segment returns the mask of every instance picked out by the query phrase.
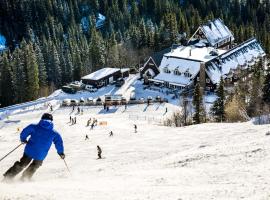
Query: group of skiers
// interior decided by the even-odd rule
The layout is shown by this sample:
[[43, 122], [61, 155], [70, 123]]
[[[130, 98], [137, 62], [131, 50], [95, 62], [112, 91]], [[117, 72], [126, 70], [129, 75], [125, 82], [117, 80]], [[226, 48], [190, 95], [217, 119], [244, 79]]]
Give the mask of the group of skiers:
[[79, 116], [79, 114], [83, 115], [83, 108], [78, 107], [77, 109], [77, 113]]
[[[52, 143], [54, 143], [57, 151], [61, 159], [65, 159], [64, 148], [63, 141], [61, 135], [54, 129], [53, 118], [52, 114], [44, 113], [41, 118], [38, 124], [31, 124], [24, 128], [20, 135], [20, 139], [21, 143], [25, 145], [24, 153], [20, 160], [15, 162], [13, 166], [8, 169], [3, 175], [5, 180], [9, 181], [13, 179], [13, 178], [27, 167], [27, 168], [22, 175], [21, 180], [29, 180], [34, 174], [37, 170], [42, 164], [47, 155]], [[97, 144], [97, 151], [98, 159], [102, 159], [102, 152], [101, 147]], [[91, 125], [91, 129], [97, 125], [97, 119], [93, 118], [92, 124]], [[72, 124], [76, 124], [76, 117], [70, 117], [70, 121]], [[137, 126], [138, 125], [134, 124], [135, 133], [137, 133]], [[109, 137], [113, 137], [113, 132], [110, 130]], [[91, 117], [87, 122], [88, 127], [91, 122]], [[85, 139], [85, 140], [89, 140], [87, 133]]]
[[68, 122], [72, 124], [70, 125], [73, 125], [77, 123], [77, 119], [75, 115], [75, 117], [70, 116], [70, 122]]
[[93, 119], [92, 123], [91, 123], [91, 118], [90, 118], [87, 123], [87, 126], [89, 126], [90, 122], [91, 124], [91, 129], [92, 131], [94, 127], [97, 126], [98, 122], [98, 120], [94, 118]]

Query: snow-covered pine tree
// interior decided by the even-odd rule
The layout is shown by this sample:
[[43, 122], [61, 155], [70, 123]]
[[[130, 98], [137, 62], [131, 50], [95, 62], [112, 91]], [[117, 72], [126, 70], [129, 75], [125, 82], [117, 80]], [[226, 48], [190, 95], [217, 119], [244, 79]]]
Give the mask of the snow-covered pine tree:
[[92, 60], [94, 70], [96, 70], [103, 66], [105, 63], [105, 48], [103, 39], [100, 33], [95, 30], [97, 29], [93, 28], [92, 27], [91, 35], [90, 52]]
[[221, 122], [225, 120], [225, 100], [224, 85], [224, 81], [222, 77], [221, 77], [219, 85], [217, 91], [217, 98], [213, 105], [211, 109], [211, 112], [217, 122]]
[[62, 79], [62, 76], [60, 62], [59, 56], [56, 46], [54, 44], [51, 46], [52, 50], [51, 48], [52, 53], [51, 57], [52, 65], [52, 75], [54, 84], [57, 88], [61, 86], [62, 82], [61, 83]]
[[39, 72], [39, 83], [40, 87], [44, 87], [48, 86], [47, 79], [47, 75], [45, 63], [43, 55], [39, 46], [39, 43], [35, 43], [34, 47], [37, 60]]

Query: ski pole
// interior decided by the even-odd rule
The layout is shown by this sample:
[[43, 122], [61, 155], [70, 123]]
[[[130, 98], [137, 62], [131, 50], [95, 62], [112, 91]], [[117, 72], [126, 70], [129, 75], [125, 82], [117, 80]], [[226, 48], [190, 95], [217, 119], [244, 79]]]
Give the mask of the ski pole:
[[20, 144], [7, 154], [5, 156], [0, 159], [0, 162], [6, 158], [8, 156], [22, 145], [25, 143], [22, 143]]
[[69, 173], [71, 173], [69, 168], [64, 158], [63, 160], [65, 165]]

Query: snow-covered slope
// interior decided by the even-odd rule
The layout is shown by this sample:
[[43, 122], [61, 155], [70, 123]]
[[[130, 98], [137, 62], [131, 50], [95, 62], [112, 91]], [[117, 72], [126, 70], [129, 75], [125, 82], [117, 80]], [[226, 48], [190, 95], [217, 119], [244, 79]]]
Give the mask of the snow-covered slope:
[[[0, 183], [0, 199], [32, 200], [57, 200], [61, 199], [70, 200], [79, 199], [110, 200], [114, 199], [121, 200], [150, 199], [154, 200], [219, 199], [270, 199], [270, 176], [269, 164], [270, 156], [270, 136], [265, 135], [269, 128], [268, 126], [256, 126], [250, 123], [224, 124], [206, 124], [181, 128], [173, 128], [161, 126], [158, 122], [179, 108], [169, 104], [161, 105], [155, 104], [148, 107], [144, 105], [129, 106], [125, 112], [124, 107], [116, 108], [111, 108], [110, 113], [104, 113], [101, 107], [84, 108], [84, 115], [77, 115], [77, 125], [72, 126], [68, 123], [71, 112], [70, 108], [57, 109], [54, 113], [55, 125], [64, 138], [65, 146], [66, 160], [71, 170], [71, 174], [68, 173], [63, 162], [52, 147], [43, 165], [38, 171], [31, 182]], [[19, 142], [17, 128], [22, 128], [30, 123], [38, 121], [43, 111], [35, 111], [13, 115], [4, 121], [0, 121], [0, 157], [16, 146]], [[23, 148], [21, 148], [0, 163], [0, 170], [3, 174], [23, 153]], [[99, 126], [92, 130], [86, 126], [86, 122], [89, 117], [95, 117], [100, 121], [106, 121], [108, 126]], [[96, 145], [101, 145], [105, 159], [97, 160]], [[133, 125], [135, 122], [138, 127], [138, 133], [134, 133]], [[109, 131], [114, 131], [114, 137], [109, 138]], [[89, 135], [90, 140], [84, 140], [85, 134]], [[165, 113], [166, 106], [169, 112]]]

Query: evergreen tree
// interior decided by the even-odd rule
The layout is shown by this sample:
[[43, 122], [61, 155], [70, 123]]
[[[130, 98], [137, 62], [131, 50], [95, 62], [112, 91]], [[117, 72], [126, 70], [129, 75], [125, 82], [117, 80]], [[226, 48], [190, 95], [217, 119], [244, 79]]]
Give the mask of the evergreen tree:
[[193, 116], [193, 120], [195, 124], [199, 124], [205, 122], [205, 112], [203, 104], [203, 97], [199, 82], [197, 83], [194, 90], [193, 99], [193, 104], [195, 112]]
[[39, 89], [39, 73], [37, 61], [36, 56], [32, 45], [30, 42], [30, 44], [26, 46], [25, 57], [26, 70], [27, 84], [26, 89], [27, 87], [27, 96], [28, 100], [34, 100], [38, 97]]
[[270, 70], [268, 69], [266, 74], [265, 77], [264, 83], [263, 86], [263, 100], [266, 104], [270, 105]]
[[247, 110], [249, 116], [252, 117], [256, 116], [262, 112], [262, 93], [264, 78], [264, 71], [262, 61], [261, 59], [254, 67], [253, 65], [253, 70], [251, 80], [251, 84], [250, 95]]
[[0, 83], [1, 89], [1, 96], [0, 103], [1, 101], [1, 106], [7, 106], [12, 104], [13, 102], [14, 104], [14, 90], [12, 77], [13, 77], [11, 66], [8, 58], [6, 53], [4, 53], [0, 59], [1, 78], [1, 85]]
[[224, 82], [222, 77], [221, 77], [219, 85], [217, 91], [217, 98], [213, 105], [212, 109], [211, 107], [211, 112], [212, 114], [215, 118], [217, 122], [221, 122], [225, 120], [225, 99], [224, 86]]
[[47, 74], [44, 58], [40, 48], [38, 44], [39, 43], [35, 44], [35, 52], [37, 60], [39, 72], [39, 83], [40, 87], [46, 87], [48, 85], [47, 80]]
[[91, 32], [91, 36], [90, 51], [93, 66], [93, 70], [96, 70], [104, 66], [105, 62], [105, 48], [103, 39], [101, 35], [93, 28]]
[[26, 101], [27, 99], [27, 95], [26, 97], [27, 91], [26, 92], [27, 87], [27, 81], [25, 72], [24, 61], [24, 52], [18, 48], [16, 48], [13, 54], [13, 61], [12, 59], [13, 71], [12, 76], [14, 88], [14, 101], [17, 103], [21, 103]]

